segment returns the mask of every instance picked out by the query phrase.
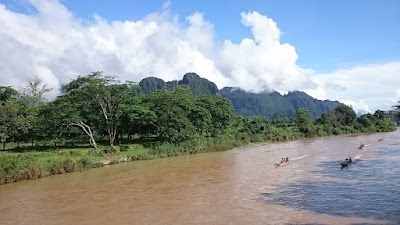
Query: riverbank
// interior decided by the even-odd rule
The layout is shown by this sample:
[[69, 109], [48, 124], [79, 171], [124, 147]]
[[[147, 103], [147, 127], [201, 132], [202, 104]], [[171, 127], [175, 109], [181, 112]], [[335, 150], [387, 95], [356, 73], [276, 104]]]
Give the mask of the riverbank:
[[225, 140], [208, 138], [194, 142], [177, 145], [167, 143], [148, 147], [138, 144], [116, 146], [112, 147], [108, 146], [102, 146], [96, 151], [91, 148], [60, 148], [44, 150], [6, 151], [0, 151], [0, 184], [16, 182], [23, 180], [37, 179], [48, 176], [72, 172], [82, 171], [107, 165], [140, 160], [146, 160], [184, 155], [228, 150], [246, 144], [244, 141], [229, 141]]
[[[80, 147], [68, 148], [58, 148], [39, 150], [0, 151], [0, 185], [25, 180], [36, 179], [48, 176], [66, 173], [82, 171], [107, 165], [140, 160], [146, 160], [184, 155], [230, 150], [236, 147], [244, 146], [250, 143], [288, 141], [306, 138], [295, 134], [298, 133], [292, 131], [291, 135], [282, 135], [277, 130], [275, 135], [263, 136], [261, 135], [247, 136], [231, 138], [227, 137], [221, 138], [199, 138], [189, 142], [180, 143], [179, 145], [168, 143], [154, 145], [147, 147], [141, 144], [133, 144], [116, 146], [112, 147], [108, 146], [102, 146], [96, 151], [88, 147], [84, 148]], [[351, 136], [355, 133], [349, 133]], [[360, 135], [359, 132], [354, 134]]]

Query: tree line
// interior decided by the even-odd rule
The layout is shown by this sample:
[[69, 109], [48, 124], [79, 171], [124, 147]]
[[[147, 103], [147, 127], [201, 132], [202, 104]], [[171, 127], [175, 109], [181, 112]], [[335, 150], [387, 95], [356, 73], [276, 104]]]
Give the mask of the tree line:
[[293, 118], [279, 117], [270, 120], [265, 117], [259, 116], [246, 117], [235, 115], [230, 101], [217, 95], [194, 95], [186, 85], [178, 85], [171, 91], [165, 88], [151, 93], [144, 93], [139, 85], [133, 82], [122, 83], [114, 77], [104, 75], [100, 72], [94, 72], [84, 76], [80, 76], [61, 87], [62, 94], [48, 102], [44, 101], [43, 94], [49, 90], [40, 77], [34, 77], [30, 79], [25, 87], [18, 91], [10, 87], [0, 86], [0, 139], [5, 150], [7, 143], [13, 142], [17, 143], [46, 144], [50, 143], [56, 145], [80, 142], [87, 142], [96, 150], [100, 141], [107, 141], [110, 146], [132, 142], [138, 140], [161, 143], [171, 143], [175, 145], [207, 139], [244, 142], [273, 140], [274, 141], [292, 140], [304, 137], [311, 137], [352, 133], [390, 131], [395, 129], [395, 125], [386, 117], [383, 111], [378, 110], [373, 114], [368, 113], [358, 117], [352, 108], [343, 104], [313, 120], [310, 119], [311, 115], [310, 111], [301, 108], [297, 110]]

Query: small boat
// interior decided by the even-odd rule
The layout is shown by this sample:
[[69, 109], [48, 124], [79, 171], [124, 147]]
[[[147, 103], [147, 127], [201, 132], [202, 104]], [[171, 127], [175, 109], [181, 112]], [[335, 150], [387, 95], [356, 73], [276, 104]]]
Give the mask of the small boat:
[[275, 163], [276, 168], [277, 167], [281, 165], [285, 164], [289, 162], [289, 160], [287, 157], [285, 160], [277, 163]]
[[361, 148], [365, 147], [365, 144], [361, 144], [359, 148], [359, 149], [363, 149]]
[[341, 163], [339, 164], [343, 167], [342, 168], [346, 167], [352, 163], [354, 162], [350, 159], [346, 159]]

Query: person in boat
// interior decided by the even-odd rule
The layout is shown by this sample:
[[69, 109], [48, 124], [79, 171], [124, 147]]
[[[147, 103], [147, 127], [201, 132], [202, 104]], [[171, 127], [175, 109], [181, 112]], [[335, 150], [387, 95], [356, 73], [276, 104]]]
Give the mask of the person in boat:
[[350, 156], [348, 162], [351, 163], [352, 163], [352, 160]]
[[287, 163], [289, 160], [289, 158], [287, 156], [285, 160]]
[[283, 157], [281, 160], [281, 163], [285, 162], [285, 159]]

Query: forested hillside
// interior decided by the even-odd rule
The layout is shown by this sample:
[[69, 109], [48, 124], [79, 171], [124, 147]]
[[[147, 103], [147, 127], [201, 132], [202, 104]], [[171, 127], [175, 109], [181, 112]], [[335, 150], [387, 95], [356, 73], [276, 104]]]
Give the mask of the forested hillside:
[[325, 101], [317, 100], [303, 92], [298, 91], [290, 92], [286, 95], [282, 95], [277, 92], [250, 93], [238, 88], [230, 87], [226, 87], [219, 90], [214, 83], [194, 73], [188, 73], [184, 75], [183, 80], [166, 82], [159, 78], [153, 77], [149, 77], [142, 80], [139, 84], [143, 93], [151, 93], [164, 87], [171, 91], [175, 86], [184, 84], [189, 87], [192, 93], [196, 96], [203, 94], [210, 95], [220, 94], [223, 97], [229, 99], [232, 103], [234, 108], [234, 112], [239, 115], [250, 116], [264, 116], [270, 119], [282, 117], [292, 118], [297, 110], [300, 108], [305, 108], [311, 112], [311, 118], [313, 119], [319, 116], [323, 113], [330, 111], [340, 104], [339, 102], [326, 100]]
[[323, 101], [315, 99], [303, 92], [298, 91], [290, 92], [286, 95], [282, 95], [277, 92], [268, 93], [266, 92], [256, 94], [247, 92], [237, 88], [226, 87], [220, 91], [220, 95], [232, 101], [234, 108], [236, 114], [248, 116], [254, 116], [256, 115], [265, 116], [270, 119], [282, 117], [292, 118], [297, 110], [301, 108], [304, 108], [310, 111], [313, 119], [337, 107], [340, 103], [337, 101], [331, 101], [327, 100]]

